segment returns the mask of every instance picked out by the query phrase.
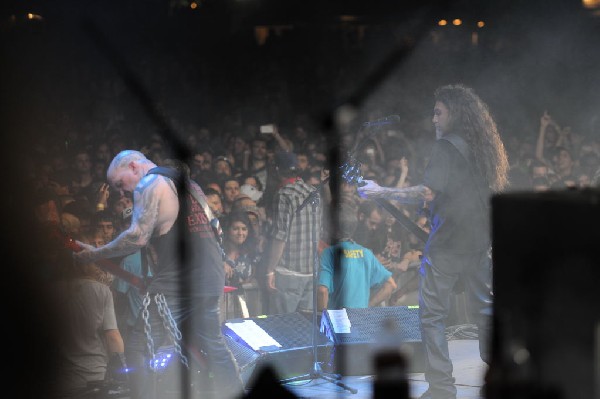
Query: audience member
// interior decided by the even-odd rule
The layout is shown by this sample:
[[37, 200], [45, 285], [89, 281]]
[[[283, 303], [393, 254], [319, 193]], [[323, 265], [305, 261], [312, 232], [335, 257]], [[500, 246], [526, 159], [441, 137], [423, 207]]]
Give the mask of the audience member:
[[408, 177], [409, 167], [407, 158], [403, 156], [397, 156], [392, 158], [388, 157], [386, 164], [386, 172], [387, 176], [383, 180], [383, 185], [391, 187], [398, 187], [400, 188], [408, 185], [407, 179]]
[[217, 192], [221, 195], [221, 199], [223, 200], [223, 188], [221, 183], [216, 181], [211, 181], [207, 183], [206, 186], [207, 189], [211, 189]]
[[269, 235], [270, 239], [269, 246], [265, 254], [266, 274], [266, 287], [270, 296], [270, 312], [275, 314], [302, 311], [311, 311], [313, 307], [313, 278], [314, 256], [317, 250], [316, 246], [321, 237], [321, 216], [322, 212], [320, 207], [315, 208], [307, 199], [315, 189], [304, 182], [297, 174], [297, 164], [295, 154], [286, 152], [277, 152], [275, 160], [276, 169], [280, 179], [280, 187], [275, 196], [272, 206], [272, 216], [273, 224]]
[[59, 343], [60, 362], [56, 380], [56, 398], [71, 398], [82, 397], [85, 392], [92, 389], [95, 384], [107, 383], [111, 377], [125, 374], [124, 347], [123, 340], [117, 326], [112, 293], [107, 285], [97, 281], [95, 277], [99, 271], [93, 263], [85, 264], [73, 264], [65, 275], [54, 286], [58, 305], [62, 313], [64, 326], [61, 330], [63, 335]]
[[[226, 257], [225, 267], [226, 279], [226, 285], [233, 286], [237, 291], [230, 292], [226, 316], [228, 318], [253, 317], [261, 313], [256, 304], [261, 303], [258, 299], [258, 288], [256, 278], [256, 269], [260, 259], [260, 253], [257, 248], [255, 233], [247, 213], [240, 210], [236, 210], [229, 213], [225, 219], [223, 228], [224, 236], [224, 249]], [[254, 300], [250, 302], [246, 294], [249, 289], [254, 293]]]
[[546, 177], [536, 177], [532, 179], [531, 185], [531, 189], [536, 192], [545, 191], [549, 190], [551, 186], [548, 178]]
[[[403, 245], [400, 262], [394, 263], [392, 270], [394, 279], [398, 288], [391, 296], [388, 304], [391, 306], [418, 305], [419, 269], [421, 263], [423, 250], [425, 245], [415, 234], [409, 232], [407, 240], [403, 241]], [[421, 214], [417, 216], [415, 224], [427, 233], [430, 233], [429, 221], [426, 215]]]
[[381, 234], [377, 235], [375, 233], [382, 225], [384, 220], [383, 217], [383, 212], [379, 205], [374, 200], [363, 200], [359, 205], [357, 213], [358, 221], [358, 225], [354, 235], [355, 242], [370, 249], [376, 244], [376, 239], [381, 238]]
[[234, 177], [230, 176], [222, 180], [223, 192], [223, 213], [228, 214], [232, 209], [233, 204], [235, 200], [240, 194], [240, 185], [239, 181]]
[[381, 264], [370, 250], [354, 242], [351, 238], [357, 226], [357, 217], [350, 207], [342, 205], [340, 209], [339, 228], [339, 237], [335, 240], [335, 244], [324, 249], [321, 255], [317, 297], [318, 301], [317, 308], [320, 313], [325, 309], [362, 308], [376, 306], [387, 300], [396, 286], [391, 273]]
[[102, 210], [94, 214], [92, 222], [92, 231], [100, 233], [105, 243], [111, 242], [115, 235], [116, 231], [113, 214], [108, 210]]
[[216, 179], [224, 181], [229, 178], [233, 177], [233, 166], [230, 159], [225, 156], [218, 156], [213, 163], [213, 171]]
[[210, 153], [205, 150], [203, 151], [194, 151], [190, 164], [190, 177], [202, 187], [206, 187], [208, 183], [216, 180], [215, 174], [212, 168], [212, 157]]
[[552, 159], [553, 168], [556, 174], [557, 180], [552, 183], [553, 187], [561, 188], [564, 187], [575, 187], [577, 184], [577, 180], [574, 174], [574, 162], [570, 151], [563, 147], [555, 147], [555, 153]]
[[74, 239], [79, 239], [82, 235], [81, 227], [81, 223], [78, 217], [68, 212], [63, 212], [60, 216], [60, 220], [62, 229], [65, 234]]
[[311, 158], [309, 153], [306, 149], [302, 149], [300, 150], [296, 150], [295, 152], [297, 156], [298, 164], [298, 172], [302, 174], [303, 173], [311, 170]]
[[251, 140], [250, 151], [251, 151], [248, 163], [244, 168], [246, 173], [248, 173], [256, 177], [263, 188], [266, 188], [268, 171], [267, 173], [267, 139], [262, 136], [256, 136]]
[[204, 190], [207, 199], [207, 203], [214, 215], [214, 216], [218, 218], [224, 215], [224, 213], [222, 197], [219, 191], [218, 191], [213, 188], [208, 188]]
[[76, 217], [79, 221], [79, 229], [81, 234], [86, 234], [90, 231], [93, 214], [91, 207], [88, 201], [85, 198], [81, 197], [79, 199], [72, 201], [68, 203], [62, 207], [62, 213], [68, 213]]
[[237, 134], [230, 136], [227, 145], [227, 150], [228, 156], [232, 161], [232, 173], [234, 176], [238, 176], [242, 174], [244, 170], [244, 165], [247, 165], [248, 160], [250, 156], [250, 145], [242, 134]]
[[559, 140], [560, 136], [558, 132], [560, 128], [556, 122], [552, 118], [546, 110], [540, 118], [540, 126], [535, 151], [536, 158], [547, 165], [548, 167], [552, 167], [551, 158], [555, 151], [555, 148], [560, 145]]
[[89, 201], [95, 200], [94, 193], [99, 183], [94, 179], [94, 175], [92, 171], [92, 157], [88, 151], [83, 149], [79, 149], [74, 153], [73, 160], [73, 168], [71, 188], [75, 196], [84, 197]]

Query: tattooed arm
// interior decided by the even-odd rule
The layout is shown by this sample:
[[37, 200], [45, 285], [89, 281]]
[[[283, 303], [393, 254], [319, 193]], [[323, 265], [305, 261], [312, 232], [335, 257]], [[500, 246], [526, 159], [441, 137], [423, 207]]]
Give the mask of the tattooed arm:
[[358, 193], [363, 198], [375, 199], [379, 198], [392, 200], [396, 200], [402, 203], [409, 204], [419, 203], [424, 201], [428, 202], [434, 199], [435, 193], [429, 188], [423, 185], [400, 188], [394, 187], [383, 187], [371, 180], [364, 180], [365, 185], [361, 187], [358, 187]]
[[88, 245], [82, 244], [85, 249], [79, 253], [75, 254], [75, 258], [81, 261], [91, 261], [103, 258], [109, 258], [131, 254], [146, 245], [152, 235], [160, 226], [164, 222], [164, 218], [160, 213], [161, 198], [169, 193], [172, 189], [167, 182], [162, 176], [154, 175], [150, 175], [143, 178], [134, 191], [134, 204], [132, 217], [132, 221], [129, 228], [116, 237], [113, 241], [99, 248], [95, 248]]

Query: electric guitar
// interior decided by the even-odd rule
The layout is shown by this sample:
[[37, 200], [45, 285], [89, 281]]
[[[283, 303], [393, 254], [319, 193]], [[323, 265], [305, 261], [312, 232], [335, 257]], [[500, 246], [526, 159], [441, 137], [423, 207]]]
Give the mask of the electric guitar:
[[[147, 286], [144, 280], [139, 276], [124, 269], [119, 265], [107, 259], [99, 259], [94, 261], [95, 264], [104, 270], [120, 278], [139, 289], [142, 293], [146, 291]], [[58, 228], [56, 228], [53, 233], [62, 241], [64, 246], [74, 252], [79, 252], [84, 249], [74, 239], [63, 232]], [[224, 286], [224, 293], [228, 293], [237, 290], [237, 288], [232, 286]]]
[[[95, 264], [104, 270], [120, 278], [139, 289], [141, 292], [145, 292], [146, 288], [147, 288], [144, 280], [139, 276], [124, 269], [119, 265], [107, 259], [99, 259], [94, 261]], [[62, 241], [64, 246], [74, 252], [79, 252], [84, 249], [74, 239], [63, 232], [58, 228], [56, 228], [53, 233]]]
[[[380, 198], [377, 198], [373, 200], [376, 202], [396, 218], [400, 224], [424, 243], [428, 240], [429, 233], [421, 228], [402, 212], [388, 201]], [[361, 163], [356, 158], [350, 155], [348, 161], [339, 168], [342, 170], [342, 177], [347, 183], [359, 186], [365, 185], [360, 169]]]

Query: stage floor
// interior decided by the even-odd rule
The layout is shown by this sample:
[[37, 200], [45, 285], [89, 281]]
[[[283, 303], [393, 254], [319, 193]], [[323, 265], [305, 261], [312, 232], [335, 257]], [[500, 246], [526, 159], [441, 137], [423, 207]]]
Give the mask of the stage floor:
[[[472, 339], [468, 340], [449, 340], [449, 348], [454, 367], [454, 375], [458, 392], [457, 399], [475, 399], [480, 398], [479, 393], [487, 367], [480, 359], [477, 340]], [[299, 398], [342, 398], [363, 399], [372, 398], [373, 376], [348, 376], [341, 379], [344, 384], [359, 391], [354, 394], [328, 381], [322, 379], [284, 384], [287, 388]], [[418, 398], [427, 388], [423, 373], [408, 373], [410, 398]]]
[[[450, 355], [453, 361], [457, 390], [457, 399], [480, 399], [479, 393], [487, 367], [479, 358], [478, 343], [477, 339], [453, 339], [448, 341], [449, 345]], [[279, 388], [284, 387], [299, 399], [309, 398], [328, 399], [338, 398], [349, 399], [373, 399], [373, 388], [374, 376], [370, 375], [360, 376], [355, 375], [343, 377], [340, 382], [358, 392], [353, 393], [325, 379], [299, 381], [285, 384], [279, 381]], [[267, 390], [254, 389], [249, 385], [244, 397], [255, 398], [285, 397], [285, 395], [278, 395], [276, 387], [272, 384], [278, 384], [276, 379], [265, 384], [262, 388]], [[408, 378], [410, 398], [418, 398], [427, 388], [423, 373], [408, 373]], [[182, 392], [174, 386], [165, 395], [161, 395], [161, 399], [183, 399]], [[129, 399], [127, 392], [108, 396], [111, 398]], [[204, 395], [191, 395], [195, 399], [201, 399]]]

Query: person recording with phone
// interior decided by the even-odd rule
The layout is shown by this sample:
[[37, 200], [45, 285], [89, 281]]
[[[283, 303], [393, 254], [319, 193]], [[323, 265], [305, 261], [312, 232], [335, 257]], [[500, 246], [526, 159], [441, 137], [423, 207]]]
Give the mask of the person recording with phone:
[[274, 151], [277, 152], [281, 151], [286, 152], [290, 152], [293, 150], [293, 146], [290, 140], [281, 135], [278, 125], [271, 123], [272, 124], [260, 125], [260, 134], [266, 137], [270, 137], [266, 140], [271, 140], [270, 136], [275, 142], [275, 146]]
[[453, 370], [445, 334], [445, 323], [450, 311], [450, 297], [460, 276], [463, 280], [470, 308], [478, 327], [480, 355], [484, 362], [489, 363], [488, 342], [492, 310], [492, 299], [491, 284], [492, 270], [490, 254], [489, 196], [504, 189], [508, 183], [508, 164], [507, 155], [494, 121], [487, 106], [472, 89], [459, 84], [444, 86], [437, 89], [434, 94], [435, 102], [432, 119], [436, 133], [436, 139], [421, 185], [407, 187], [383, 187], [370, 180], [357, 190], [362, 197], [391, 199], [404, 203], [427, 203], [431, 213], [431, 230], [423, 252], [420, 274], [419, 299], [420, 322], [426, 362], [425, 376], [430, 388], [420, 397], [424, 399], [455, 399], [457, 391], [452, 374]]
[[289, 152], [293, 150], [290, 142], [281, 136], [278, 125], [273, 123], [261, 125], [258, 132], [251, 141], [250, 148], [250, 156], [247, 163], [244, 166], [244, 174], [249, 174], [254, 176], [260, 181], [260, 185], [264, 188], [263, 193], [263, 204], [269, 204], [277, 190], [278, 182], [277, 172], [269, 160], [268, 154], [270, 150]]

